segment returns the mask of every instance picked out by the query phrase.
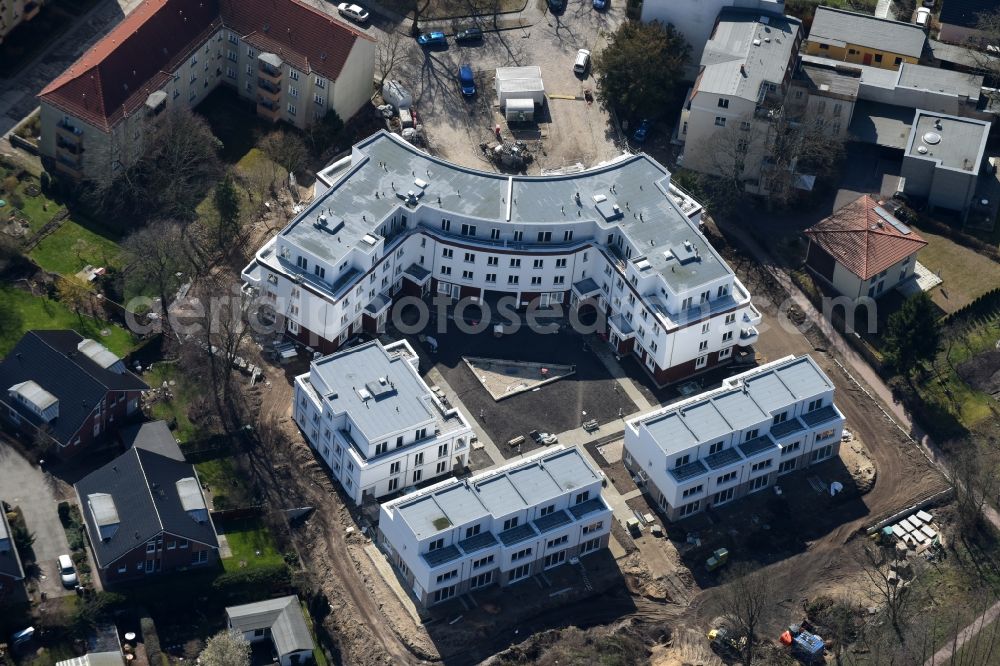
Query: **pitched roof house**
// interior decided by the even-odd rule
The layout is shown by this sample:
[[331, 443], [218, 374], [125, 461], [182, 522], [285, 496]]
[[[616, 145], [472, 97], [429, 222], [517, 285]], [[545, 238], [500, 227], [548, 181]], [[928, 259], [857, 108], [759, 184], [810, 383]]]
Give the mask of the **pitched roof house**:
[[804, 45], [806, 53], [842, 61], [896, 70], [904, 62], [917, 63], [921, 57], [926, 40], [926, 34], [921, 26], [913, 24], [830, 7], [817, 7], [809, 33]]
[[12, 532], [1, 502], [0, 503], [0, 604], [4, 603], [17, 589], [24, 578], [24, 570], [14, 542]]
[[40, 430], [54, 441], [56, 454], [65, 457], [75, 454], [121, 425], [138, 411], [140, 393], [149, 388], [141, 379], [129, 371], [122, 360], [99, 343], [70, 330], [34, 330], [26, 333], [0, 364], [0, 417], [30, 434]]
[[137, 578], [156, 573], [206, 565], [218, 558], [218, 539], [196, 471], [191, 464], [136, 446], [79, 481], [75, 488], [86, 524], [95, 561], [105, 584]]
[[270, 640], [281, 666], [311, 663], [314, 643], [304, 618], [303, 611], [297, 596], [292, 595], [275, 599], [226, 608], [228, 627], [242, 634], [250, 642]]
[[867, 194], [846, 205], [804, 232], [810, 241], [807, 256], [807, 266], [824, 279], [838, 292], [851, 298], [866, 296], [876, 298], [912, 276], [917, 252], [927, 244], [925, 240], [895, 217]]

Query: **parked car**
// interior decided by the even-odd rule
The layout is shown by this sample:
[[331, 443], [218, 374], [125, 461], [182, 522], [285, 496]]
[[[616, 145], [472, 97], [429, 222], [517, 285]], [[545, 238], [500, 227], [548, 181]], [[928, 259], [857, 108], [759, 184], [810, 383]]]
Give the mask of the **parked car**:
[[477, 27], [470, 27], [455, 33], [455, 38], [456, 42], [477, 42], [483, 40], [483, 31]]
[[359, 5], [346, 3], [340, 3], [338, 6], [338, 11], [340, 15], [358, 23], [365, 23], [369, 17], [369, 12], [364, 9]]
[[548, 6], [551, 11], [556, 12], [563, 12], [566, 8], [566, 0], [547, 0]]
[[418, 45], [425, 46], [447, 45], [447, 40], [445, 34], [439, 31], [435, 31], [427, 33], [421, 33], [417, 38]]
[[16, 649], [29, 643], [33, 638], [36, 629], [32, 626], [15, 633], [11, 636], [11, 646]]
[[476, 95], [476, 87], [473, 72], [470, 65], [464, 64], [459, 67], [459, 80], [461, 91], [464, 96], [470, 97]]
[[649, 120], [644, 119], [636, 130], [633, 135], [633, 140], [637, 143], [644, 143], [651, 128], [651, 124]]
[[608, 8], [610, 1], [608, 0], [593, 0], [593, 8], [597, 10], [602, 11]]
[[76, 587], [78, 580], [76, 572], [72, 560], [68, 554], [63, 554], [58, 557], [58, 566], [61, 579], [63, 586], [67, 588], [72, 588]]
[[581, 75], [585, 75], [589, 67], [591, 52], [586, 49], [579, 49], [574, 64], [574, 73]]

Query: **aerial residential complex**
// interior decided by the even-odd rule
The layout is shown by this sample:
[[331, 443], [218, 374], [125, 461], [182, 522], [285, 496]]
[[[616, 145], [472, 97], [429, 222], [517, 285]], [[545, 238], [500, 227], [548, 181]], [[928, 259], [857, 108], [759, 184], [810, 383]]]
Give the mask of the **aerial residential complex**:
[[12, 30], [20, 24], [30, 20], [37, 16], [45, 0], [6, 0], [0, 3], [0, 44], [4, 41]]
[[294, 417], [310, 445], [321, 456], [344, 491], [357, 504], [401, 491], [405, 488], [465, 468], [468, 463], [472, 431], [466, 418], [456, 409], [445, 407], [418, 374], [419, 358], [404, 339], [385, 347], [373, 341], [313, 361], [308, 373], [295, 377]]
[[441, 294], [453, 299], [469, 297], [491, 303], [510, 295], [519, 306], [564, 304], [572, 308], [598, 308], [608, 319], [608, 341], [618, 354], [633, 354], [658, 383], [666, 383], [729, 362], [736, 350], [756, 342], [761, 315], [751, 304], [750, 294], [697, 228], [700, 206], [670, 183], [670, 172], [646, 155], [628, 156], [577, 174], [529, 177], [480, 172], [432, 157], [394, 135], [382, 131], [356, 145], [351, 154], [323, 175], [332, 185], [260, 251], [243, 272], [243, 280], [285, 317], [289, 335], [324, 352], [335, 351], [357, 332], [381, 333], [394, 296]]
[[506, 586], [607, 546], [611, 528], [612, 512], [601, 496], [603, 478], [577, 448], [558, 446], [464, 480], [453, 479], [381, 504], [378, 543], [421, 604], [431, 605], [492, 584]]
[[283, 120], [302, 129], [334, 109], [345, 121], [370, 100], [375, 53], [373, 38], [297, 0], [146, 0], [38, 95], [41, 103], [41, 155], [53, 164], [56, 172], [73, 179], [111, 179], [142, 155], [145, 137], [157, 116], [175, 106], [194, 107], [221, 83], [233, 87], [241, 97], [255, 102], [258, 115], [271, 121]]
[[797, 357], [789, 356], [724, 380], [722, 386], [629, 421], [626, 425], [623, 461], [626, 467], [646, 484], [646, 489], [669, 520], [675, 520], [770, 487], [782, 475], [838, 455], [845, 418], [833, 403], [834, 384], [808, 355]]

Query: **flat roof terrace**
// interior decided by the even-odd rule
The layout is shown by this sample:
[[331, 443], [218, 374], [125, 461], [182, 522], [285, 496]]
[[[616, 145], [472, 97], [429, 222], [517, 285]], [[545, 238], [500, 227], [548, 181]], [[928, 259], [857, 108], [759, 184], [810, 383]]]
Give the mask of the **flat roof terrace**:
[[917, 110], [906, 151], [907, 157], [938, 161], [942, 167], [978, 174], [982, 162], [990, 127], [989, 122]]

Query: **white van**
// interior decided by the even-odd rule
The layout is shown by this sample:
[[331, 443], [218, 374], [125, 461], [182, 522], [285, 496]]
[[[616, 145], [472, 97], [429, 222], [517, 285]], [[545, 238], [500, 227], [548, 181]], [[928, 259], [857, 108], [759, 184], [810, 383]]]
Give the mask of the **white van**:
[[573, 70], [576, 74], [585, 75], [588, 69], [590, 61], [590, 51], [586, 49], [579, 49], [575, 61]]

